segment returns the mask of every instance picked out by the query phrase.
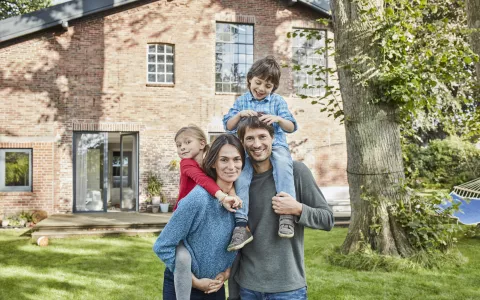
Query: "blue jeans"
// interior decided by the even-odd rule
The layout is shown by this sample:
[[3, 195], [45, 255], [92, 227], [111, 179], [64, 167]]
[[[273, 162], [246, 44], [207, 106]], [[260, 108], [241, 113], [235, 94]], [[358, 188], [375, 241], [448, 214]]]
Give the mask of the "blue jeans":
[[[277, 192], [278, 193], [283, 191], [289, 194], [296, 199], [294, 180], [293, 175], [293, 162], [289, 150], [282, 146], [274, 146], [272, 149], [272, 154], [270, 158], [273, 168], [273, 175]], [[238, 209], [235, 214], [235, 219], [240, 220], [248, 221], [249, 193], [250, 184], [253, 176], [253, 167], [250, 161], [250, 158], [246, 157], [244, 169], [242, 171], [240, 176], [235, 182], [235, 189], [237, 194], [243, 202], [242, 208]]]
[[305, 287], [295, 290], [286, 292], [274, 293], [265, 293], [253, 291], [245, 288], [240, 287], [240, 296], [242, 300], [304, 300], [308, 299], [307, 294], [307, 288]]
[[[176, 296], [174, 282], [174, 276], [172, 272], [166, 268], [164, 273], [163, 290], [163, 300], [176, 300]], [[191, 295], [190, 299], [195, 300], [225, 300], [225, 287], [223, 286], [220, 290], [215, 293], [210, 294], [206, 294], [198, 289], [192, 288]]]

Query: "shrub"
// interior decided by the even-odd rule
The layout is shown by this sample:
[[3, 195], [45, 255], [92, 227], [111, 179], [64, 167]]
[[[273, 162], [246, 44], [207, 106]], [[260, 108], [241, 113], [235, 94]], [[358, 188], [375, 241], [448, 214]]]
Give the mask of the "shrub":
[[480, 149], [478, 149], [472, 144], [455, 137], [450, 137], [443, 140], [433, 140], [425, 147], [419, 146], [415, 144], [407, 144], [403, 146], [403, 154], [405, 169], [405, 174], [410, 186], [420, 188], [440, 188], [449, 190], [454, 186], [471, 180], [480, 177]]

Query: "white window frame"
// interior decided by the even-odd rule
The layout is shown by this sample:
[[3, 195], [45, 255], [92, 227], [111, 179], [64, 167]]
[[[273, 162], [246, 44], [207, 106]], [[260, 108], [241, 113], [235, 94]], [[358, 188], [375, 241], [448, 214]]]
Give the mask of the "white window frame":
[[[147, 84], [172, 85], [175, 83], [175, 46], [172, 44], [155, 43], [151, 43], [146, 45], [146, 80]], [[171, 53], [166, 51], [171, 48]], [[156, 80], [152, 80], [152, 76], [154, 76]]]
[[[298, 35], [292, 40], [292, 60], [295, 64], [299, 64], [296, 54], [297, 49], [303, 49], [305, 53], [303, 60], [300, 65], [313, 65], [315, 60], [323, 61], [323, 66], [328, 68], [328, 63], [327, 59], [328, 57], [326, 49], [323, 57], [320, 55], [313, 52], [320, 47], [326, 47], [327, 31], [322, 29], [293, 28], [294, 31], [308, 30], [309, 31], [319, 31], [323, 36], [323, 41], [317, 41], [318, 45], [313, 45], [314, 41], [306, 41], [307, 46], [300, 47], [295, 43], [300, 39], [306, 38]], [[306, 69], [301, 69], [303, 70], [293, 72], [293, 86], [295, 94], [301, 94], [312, 97], [317, 97], [325, 95], [325, 88], [323, 87], [313, 89], [311, 88], [303, 89], [303, 82], [299, 82], [299, 77], [305, 78], [306, 83], [309, 85], [327, 85], [327, 73], [324, 74], [324, 78], [325, 82], [315, 80], [316, 76], [315, 74], [309, 75]]]
[[[32, 192], [32, 170], [33, 169], [32, 162], [32, 149], [0, 149], [0, 192]], [[6, 178], [5, 174], [6, 170], [5, 155], [6, 152], [21, 152], [29, 154], [29, 186], [5, 186], [5, 178]]]

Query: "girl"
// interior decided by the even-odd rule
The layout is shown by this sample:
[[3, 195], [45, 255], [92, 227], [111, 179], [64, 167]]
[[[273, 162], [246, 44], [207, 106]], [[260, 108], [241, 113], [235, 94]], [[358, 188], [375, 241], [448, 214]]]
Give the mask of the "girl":
[[[215, 197], [228, 211], [235, 212], [234, 208], [239, 207], [241, 202], [235, 195], [234, 189], [224, 192], [222, 190], [213, 179], [205, 174], [200, 166], [203, 162], [204, 154], [208, 151], [209, 147], [206, 142], [206, 137], [203, 131], [198, 127], [194, 125], [190, 125], [180, 129], [175, 136], [175, 140], [178, 154], [181, 159], [180, 166], [180, 183], [178, 200], [174, 208], [174, 212], [177, 208], [179, 203], [196, 185], [200, 185], [211, 195]], [[174, 282], [177, 299], [190, 299], [190, 294], [192, 287], [192, 279], [197, 280], [192, 274], [191, 256], [181, 240], [176, 249], [174, 276], [175, 280]]]

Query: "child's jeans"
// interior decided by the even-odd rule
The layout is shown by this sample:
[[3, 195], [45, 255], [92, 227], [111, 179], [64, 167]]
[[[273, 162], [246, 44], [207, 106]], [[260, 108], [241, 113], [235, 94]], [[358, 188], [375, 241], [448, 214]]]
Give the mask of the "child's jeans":
[[174, 291], [178, 299], [190, 299], [191, 295], [192, 285], [191, 260], [191, 256], [184, 244], [182, 240], [177, 246], [176, 249], [175, 265], [174, 276], [176, 280], [174, 282]]
[[[289, 150], [282, 146], [273, 146], [272, 150], [272, 154], [270, 159], [273, 167], [273, 174], [277, 193], [281, 192], [285, 192], [287, 193], [296, 199], [294, 180], [293, 175], [293, 162]], [[249, 193], [250, 184], [253, 176], [253, 167], [248, 156], [246, 157], [244, 169], [242, 170], [241, 174], [235, 183], [236, 194], [243, 202], [242, 208], [238, 209], [235, 214], [236, 221], [248, 221]]]

